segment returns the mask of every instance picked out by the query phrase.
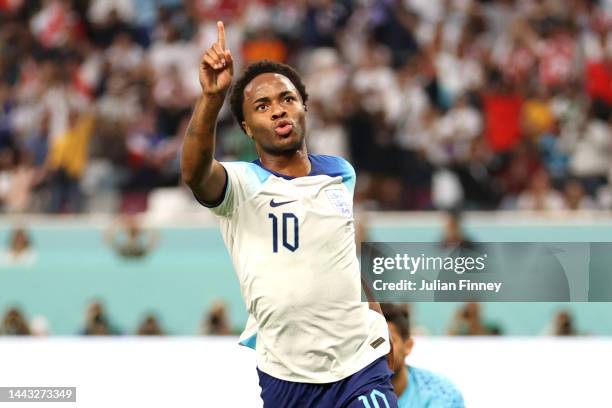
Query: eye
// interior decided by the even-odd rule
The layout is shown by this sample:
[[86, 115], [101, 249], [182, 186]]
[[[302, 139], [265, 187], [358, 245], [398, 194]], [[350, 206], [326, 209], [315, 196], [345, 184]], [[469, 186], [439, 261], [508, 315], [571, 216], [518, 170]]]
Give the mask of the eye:
[[286, 96], [284, 99], [285, 102], [291, 102], [296, 100], [295, 97], [291, 96]]
[[255, 107], [256, 111], [263, 111], [267, 109], [267, 105], [263, 104], [259, 105], [258, 105]]

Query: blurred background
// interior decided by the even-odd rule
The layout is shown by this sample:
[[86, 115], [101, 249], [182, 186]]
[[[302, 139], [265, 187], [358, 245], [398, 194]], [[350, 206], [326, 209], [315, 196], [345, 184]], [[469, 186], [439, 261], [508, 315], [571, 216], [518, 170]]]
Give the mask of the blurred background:
[[[244, 393], [229, 393], [250, 403], [257, 392], [252, 353], [243, 355], [234, 342], [247, 317], [233, 269], [213, 216], [181, 185], [179, 154], [192, 106], [200, 91], [197, 72], [200, 56], [217, 38], [216, 20], [223, 20], [237, 72], [250, 62], [266, 58], [291, 64], [303, 75], [309, 95], [307, 144], [311, 153], [341, 155], [350, 161], [358, 173], [355, 199], [360, 240], [431, 242], [454, 245], [476, 241], [575, 242], [612, 241], [612, 0], [0, 0], [0, 331], [7, 384], [20, 378], [42, 386], [54, 377], [63, 385], [84, 384], [89, 406], [108, 406], [114, 394], [139, 398], [122, 384], [140, 384], [143, 395], [158, 395], [150, 406], [173, 406], [176, 395], [158, 394], [164, 389], [196, 390], [227, 377], [248, 388]], [[418, 346], [411, 360], [447, 375], [463, 390], [468, 406], [612, 406], [602, 401], [605, 385], [593, 385], [610, 344], [603, 336], [612, 336], [612, 308], [607, 303], [417, 303], [405, 306]], [[217, 159], [254, 161], [256, 151], [224, 107], [218, 122]], [[172, 336], [154, 345], [126, 335], [202, 336], [193, 344]], [[70, 336], [39, 348], [28, 336]], [[123, 341], [85, 342], [85, 335], [120, 335]], [[115, 384], [120, 391], [100, 393], [92, 384]], [[516, 383], [532, 397], [505, 390], [504, 384]], [[186, 393], [181, 406], [189, 406], [204, 396]], [[573, 336], [567, 342], [549, 336]]]
[[[193, 104], [200, 91], [197, 73], [200, 54], [217, 39], [216, 20], [223, 19], [238, 73], [249, 62], [268, 59], [290, 63], [302, 73], [310, 96], [307, 140], [310, 152], [347, 157], [357, 170], [356, 202], [362, 239], [377, 241], [437, 241], [453, 244], [469, 241], [612, 241], [612, 118], [612, 0], [251, 0], [0, 0], [0, 244], [0, 335], [162, 335], [236, 335], [247, 318], [231, 263], [211, 213], [198, 205], [180, 181], [179, 151]], [[606, 304], [507, 303], [485, 304], [426, 303], [410, 305], [414, 333], [424, 335], [612, 335], [612, 309]], [[218, 126], [217, 159], [254, 161], [255, 149], [224, 107]]]

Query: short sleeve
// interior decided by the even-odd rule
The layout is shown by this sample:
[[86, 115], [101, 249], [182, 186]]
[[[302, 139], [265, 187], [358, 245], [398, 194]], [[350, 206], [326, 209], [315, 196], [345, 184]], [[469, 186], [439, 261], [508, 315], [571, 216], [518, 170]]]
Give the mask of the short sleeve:
[[222, 217], [227, 217], [231, 215], [233, 211], [234, 197], [234, 192], [239, 186], [239, 178], [231, 168], [225, 163], [220, 163], [223, 167], [226, 174], [226, 180], [222, 195], [218, 201], [214, 203], [207, 203], [203, 202], [196, 197], [196, 198], [201, 205], [208, 208], [215, 214]]
[[341, 158], [342, 170], [343, 183], [347, 188], [352, 195], [355, 189], [356, 181], [356, 173], [352, 165], [346, 160]]
[[342, 182], [351, 195], [354, 193], [356, 178], [355, 170], [349, 162], [343, 158], [338, 156], [318, 155], [309, 155], [310, 160], [312, 165], [311, 176], [318, 175], [327, 175], [331, 177], [342, 176]]
[[221, 162], [227, 176], [223, 194], [219, 201], [215, 203], [204, 203], [198, 200], [201, 204], [209, 209], [218, 216], [226, 218], [231, 218], [236, 208], [243, 202], [251, 197], [260, 187], [270, 174], [259, 174], [264, 172], [258, 171], [258, 167], [252, 163], [240, 162]]

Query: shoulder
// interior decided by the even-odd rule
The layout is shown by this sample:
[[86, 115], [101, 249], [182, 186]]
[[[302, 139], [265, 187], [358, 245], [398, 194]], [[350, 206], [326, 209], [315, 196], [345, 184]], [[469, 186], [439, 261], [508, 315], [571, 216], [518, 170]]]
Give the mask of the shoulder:
[[351, 193], [352, 194], [355, 189], [355, 183], [357, 178], [355, 172], [355, 170], [347, 160], [338, 156], [328, 156], [320, 154], [310, 154], [309, 156], [312, 167], [310, 174], [311, 176], [324, 175], [332, 177], [342, 177], [342, 182]]
[[350, 163], [345, 159], [339, 156], [319, 155], [310, 154], [309, 156], [312, 166], [311, 174], [313, 175], [324, 174], [332, 176], [341, 175], [354, 177], [355, 173], [354, 169]]
[[352, 165], [345, 159], [339, 156], [319, 155], [311, 155], [309, 157], [312, 167], [310, 175], [326, 175], [332, 177], [342, 177], [342, 181], [351, 193], [354, 191], [356, 180], [356, 174]]
[[427, 396], [431, 401], [431, 407], [458, 408], [463, 408], [464, 406], [462, 394], [456, 386], [448, 379], [441, 375], [425, 369], [410, 366], [408, 369], [410, 378], [419, 389], [419, 394]]
[[219, 162], [227, 170], [229, 178], [238, 178], [256, 184], [260, 184], [266, 181], [271, 176], [270, 172], [253, 162], [234, 161], [232, 162], [229, 161]]
[[352, 165], [345, 159], [339, 156], [317, 155], [310, 154], [309, 157], [312, 167], [310, 175], [327, 175], [331, 177], [342, 177], [342, 181], [351, 193], [354, 189], [356, 180], [356, 174]]

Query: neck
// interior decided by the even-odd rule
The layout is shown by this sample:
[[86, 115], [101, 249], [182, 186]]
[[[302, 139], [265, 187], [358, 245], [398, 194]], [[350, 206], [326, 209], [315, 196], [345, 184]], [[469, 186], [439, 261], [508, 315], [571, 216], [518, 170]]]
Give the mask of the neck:
[[398, 398], [404, 393], [408, 386], [408, 368], [403, 366], [399, 373], [392, 377], [392, 384], [396, 394]]
[[280, 174], [292, 177], [299, 177], [308, 175], [311, 170], [311, 164], [305, 147], [294, 151], [278, 154], [271, 154], [261, 151], [259, 155], [262, 165], [268, 169]]

